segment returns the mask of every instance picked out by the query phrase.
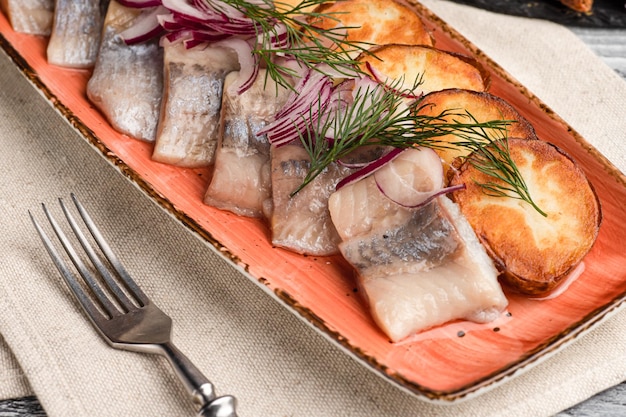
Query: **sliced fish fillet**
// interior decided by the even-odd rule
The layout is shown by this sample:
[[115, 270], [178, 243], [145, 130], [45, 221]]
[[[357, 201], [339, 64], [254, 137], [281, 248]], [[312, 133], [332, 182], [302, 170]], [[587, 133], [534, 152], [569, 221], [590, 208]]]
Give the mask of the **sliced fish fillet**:
[[377, 187], [374, 178], [371, 176], [340, 189], [329, 197], [329, 209], [333, 223], [342, 240], [339, 246], [341, 253], [356, 269], [359, 283], [374, 319], [384, 333], [393, 341], [399, 341], [417, 332], [458, 319], [485, 322], [495, 320], [505, 308], [508, 302], [497, 279], [497, 270], [457, 206], [446, 197], [439, 197], [424, 207], [417, 209], [408, 209], [395, 204], [381, 193]]
[[225, 79], [221, 113], [221, 133], [216, 152], [213, 176], [204, 198], [206, 204], [241, 215], [251, 217], [263, 217], [263, 202], [271, 197], [270, 162], [270, 145], [265, 135], [256, 135], [264, 126], [273, 120], [275, 114], [285, 102], [290, 91], [266, 76], [266, 70], [260, 70], [258, 77], [251, 88], [240, 94], [235, 91], [229, 91], [229, 86], [236, 82], [239, 72], [231, 72]]
[[324, 256], [338, 253], [339, 236], [332, 223], [328, 209], [328, 198], [335, 189], [337, 183], [352, 171], [347, 168], [333, 163], [326, 170], [295, 195], [291, 197], [291, 193], [301, 185], [308, 171], [310, 164], [310, 159], [305, 149], [298, 145], [288, 145], [279, 147], [271, 147], [271, 168], [272, 196], [271, 203], [266, 211], [270, 222], [273, 244], [303, 254]]
[[54, 12], [54, 0], [0, 0], [0, 7], [8, 17], [12, 27], [16, 32], [46, 36], [50, 34], [51, 30]]
[[150, 142], [155, 140], [163, 90], [163, 53], [156, 40], [131, 45], [127, 45], [118, 35], [130, 26], [139, 14], [138, 10], [124, 7], [111, 0], [105, 20], [101, 44], [93, 73], [87, 85], [87, 94], [92, 103], [103, 113], [114, 129], [131, 137]]
[[152, 158], [157, 161], [178, 166], [191, 168], [209, 166], [214, 162], [214, 156], [218, 141], [221, 104], [224, 80], [227, 74], [239, 68], [237, 56], [231, 49], [212, 47], [186, 49], [183, 44], [164, 41], [164, 91], [156, 140]]
[[53, 24], [47, 49], [47, 59], [50, 64], [66, 67], [77, 68], [91, 68], [95, 63], [100, 43], [102, 29], [109, 0], [56, 0], [55, 4]]

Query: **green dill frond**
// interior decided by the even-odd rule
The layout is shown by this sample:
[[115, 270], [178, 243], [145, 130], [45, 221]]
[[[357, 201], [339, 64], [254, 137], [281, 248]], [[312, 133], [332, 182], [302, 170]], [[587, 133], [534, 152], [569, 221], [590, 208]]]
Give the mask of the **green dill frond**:
[[[419, 101], [408, 105], [402, 96], [413, 95], [419, 83], [408, 89], [400, 89], [403, 80], [397, 80], [386, 86], [377, 84], [356, 92], [354, 101], [335, 113], [320, 120], [308, 135], [302, 135], [301, 140], [311, 159], [310, 170], [299, 190], [310, 182], [332, 163], [343, 159], [362, 146], [377, 146], [403, 148], [422, 146], [435, 149], [460, 148], [468, 150], [472, 157], [470, 161], [478, 170], [495, 180], [484, 184], [479, 184], [488, 195], [517, 198], [529, 203], [542, 215], [546, 215], [532, 200], [527, 186], [509, 152], [507, 136], [507, 130], [513, 120], [494, 120], [480, 123], [468, 111], [445, 110], [434, 116], [419, 114]], [[456, 136], [454, 141], [442, 140], [442, 136]]]
[[[347, 31], [353, 28], [342, 26], [326, 30], [315, 25], [315, 21], [321, 19], [333, 19], [339, 21], [336, 13], [321, 13], [307, 10], [328, 2], [324, 0], [305, 0], [294, 6], [269, 0], [263, 0], [263, 6], [242, 0], [222, 0], [227, 4], [240, 10], [249, 18], [253, 20], [257, 27], [257, 38], [253, 50], [267, 71], [267, 76], [286, 88], [292, 88], [289, 78], [295, 74], [291, 69], [279, 63], [275, 58], [279, 56], [289, 56], [296, 60], [301, 66], [323, 71], [324, 66], [347, 76], [352, 76], [360, 72], [354, 57], [362, 53], [367, 53], [369, 44], [347, 40]], [[277, 35], [276, 28], [277, 23], [283, 24], [286, 29], [288, 38], [287, 47], [283, 48], [274, 46], [271, 38]]]

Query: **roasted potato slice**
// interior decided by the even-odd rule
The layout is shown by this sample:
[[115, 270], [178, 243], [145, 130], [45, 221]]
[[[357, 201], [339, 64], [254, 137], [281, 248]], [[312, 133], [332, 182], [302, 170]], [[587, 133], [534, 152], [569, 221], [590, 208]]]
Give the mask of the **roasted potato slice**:
[[[447, 115], [442, 119], [452, 124], [455, 120], [462, 123], [485, 122], [497, 120], [507, 120], [514, 121], [504, 130], [494, 129], [485, 131], [491, 138], [514, 137], [518, 138], [537, 139], [533, 126], [512, 106], [504, 100], [487, 92], [482, 92], [460, 89], [448, 89], [430, 93], [423, 98], [419, 104], [417, 114], [436, 117], [446, 111]], [[447, 145], [451, 148], [435, 149], [444, 162], [444, 167], [447, 171], [457, 157], [463, 157], [468, 155], [470, 151], [467, 147], [457, 147], [453, 145]], [[455, 143], [460, 139], [452, 134], [438, 138], [443, 142]]]
[[422, 80], [416, 92], [426, 94], [435, 91], [452, 88], [458, 88], [479, 91], [487, 90], [488, 83], [488, 76], [476, 61], [468, 57], [444, 51], [428, 46], [418, 45], [388, 44], [373, 48], [369, 52], [361, 54], [358, 59], [362, 71], [393, 85], [399, 89], [405, 89], [412, 88], [417, 82]]
[[[274, 1], [275, 7], [280, 11], [290, 11], [297, 7], [298, 7], [302, 4], [302, 0], [278, 0]], [[313, 12], [318, 5], [308, 5], [299, 9], [302, 12]]]
[[376, 45], [395, 43], [422, 45], [433, 45], [433, 39], [420, 18], [415, 12], [406, 6], [391, 0], [345, 0], [324, 4], [317, 8], [316, 12], [328, 16], [310, 22], [316, 26], [325, 29], [347, 27], [347, 41], [360, 42]]
[[533, 200], [548, 216], [543, 216], [529, 204], [519, 199], [489, 196], [478, 183], [501, 182], [479, 171], [472, 163], [474, 156], [470, 156], [452, 178], [451, 184], [465, 184], [466, 189], [452, 193], [452, 198], [459, 206], [500, 271], [503, 282], [513, 289], [524, 294], [544, 295], [555, 289], [574, 268], [579, 264], [595, 242], [601, 222], [601, 207], [595, 192], [583, 172], [570, 157], [554, 146], [541, 140], [529, 140], [513, 138], [508, 140], [510, 153], [527, 185]]

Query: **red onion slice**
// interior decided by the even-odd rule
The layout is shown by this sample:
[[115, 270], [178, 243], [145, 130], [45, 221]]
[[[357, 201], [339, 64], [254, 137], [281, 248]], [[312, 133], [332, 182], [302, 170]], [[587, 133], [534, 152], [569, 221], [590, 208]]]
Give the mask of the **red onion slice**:
[[197, 6], [208, 13], [222, 16], [225, 20], [232, 19], [247, 19], [245, 13], [234, 6], [223, 1], [215, 0], [196, 0], [192, 2]]
[[358, 181], [376, 172], [381, 169], [400, 155], [405, 150], [400, 148], [395, 148], [381, 157], [367, 164], [357, 171], [347, 176], [338, 182], [336, 186], [336, 191], [343, 187]]
[[212, 17], [187, 2], [186, 0], [162, 0], [162, 4], [169, 10], [175, 13], [181, 14], [187, 18], [191, 19], [195, 19], [201, 22], [202, 21], [207, 20]]
[[238, 78], [229, 88], [235, 91], [239, 94], [243, 93], [251, 87], [256, 79], [259, 69], [258, 56], [253, 53], [253, 49], [249, 42], [238, 38], [229, 38], [212, 44], [215, 46], [230, 48], [234, 50], [238, 57], [240, 68]]
[[280, 54], [276, 54], [273, 58], [274, 62], [278, 65], [278, 70], [283, 74], [288, 76], [292, 76], [293, 78], [300, 79], [304, 77], [304, 75], [308, 68], [304, 64], [298, 60], [290, 56], [285, 56]]
[[294, 89], [283, 108], [277, 113], [273, 122], [267, 125], [256, 134], [259, 135], [267, 135], [268, 140], [275, 146], [281, 146], [299, 140], [301, 136], [307, 134], [317, 122], [319, 117], [325, 112], [330, 102], [332, 91], [332, 79], [310, 68]]
[[[288, 31], [286, 25], [282, 23], [276, 23], [270, 33], [269, 39], [271, 48], [280, 50], [281, 49], [286, 49], [290, 46], [290, 41]], [[258, 43], [263, 45], [264, 39], [264, 34], [261, 33], [257, 35]]]
[[136, 18], [131, 26], [123, 31], [122, 31], [120, 35], [126, 44], [134, 44], [146, 41], [160, 34], [164, 30], [160, 24], [158, 16], [163, 15], [168, 13], [168, 11], [164, 6], [159, 6], [151, 10], [144, 11]]
[[320, 92], [318, 89], [319, 83], [323, 81], [321, 73], [308, 69], [307, 71], [296, 85], [293, 92], [291, 93], [283, 107], [276, 113], [276, 120], [297, 112], [297, 108], [304, 106], [303, 102], [305, 98], [309, 98]]
[[162, 4], [161, 0], [116, 0], [120, 5], [131, 8], [146, 8], [159, 6]]
[[[437, 196], [454, 190], [443, 188], [444, 179], [443, 174], [443, 166], [440, 158], [436, 152], [429, 148], [419, 147], [421, 148], [408, 148], [390, 162], [379, 169], [374, 174], [374, 178], [379, 189], [384, 195], [399, 205], [410, 208], [417, 208], [427, 203]], [[453, 187], [455, 190], [462, 187]]]

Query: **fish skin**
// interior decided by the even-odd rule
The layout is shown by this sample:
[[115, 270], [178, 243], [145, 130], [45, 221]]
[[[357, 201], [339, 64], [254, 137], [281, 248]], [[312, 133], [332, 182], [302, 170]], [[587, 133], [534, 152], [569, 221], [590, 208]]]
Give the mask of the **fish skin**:
[[329, 199], [329, 209], [333, 223], [342, 239], [339, 248], [343, 256], [356, 268], [358, 284], [373, 318], [383, 332], [395, 343], [413, 334], [454, 320], [461, 319], [483, 323], [495, 320], [507, 306], [508, 302], [497, 279], [498, 272], [457, 205], [443, 195], [420, 209], [408, 209], [393, 203], [378, 190], [374, 177], [370, 176], [333, 193]]
[[51, 31], [54, 12], [54, 0], [0, 0], [0, 8], [5, 12], [9, 19], [12, 27], [16, 32], [29, 34], [46, 36], [50, 35]]
[[218, 141], [220, 114], [224, 80], [228, 73], [239, 69], [238, 59], [233, 50], [215, 47], [185, 49], [184, 45], [163, 41], [164, 53], [164, 91], [152, 160], [182, 167], [194, 168], [210, 166], [214, 161], [214, 156]]
[[53, 23], [47, 49], [47, 58], [49, 63], [54, 65], [73, 68], [91, 68], [95, 63], [98, 52], [104, 20], [109, 1], [105, 0], [55, 0], [55, 6]]
[[345, 258], [356, 268], [364, 274], [369, 273], [370, 268], [376, 268], [379, 273], [385, 273], [387, 265], [399, 264], [404, 265], [418, 264], [420, 269], [438, 266], [446, 262], [455, 255], [456, 251], [461, 244], [451, 223], [442, 214], [439, 204], [429, 204], [420, 210], [413, 210], [406, 223], [390, 228], [378, 228], [370, 233], [342, 243], [341, 250]]
[[272, 233], [272, 243], [276, 246], [282, 247], [298, 253], [321, 256], [337, 254], [340, 238], [331, 220], [328, 208], [328, 198], [335, 189], [337, 183], [353, 171], [349, 168], [333, 163], [305, 187], [294, 196], [289, 195], [301, 185], [308, 171], [310, 164], [310, 159], [305, 149], [297, 144], [271, 148], [271, 170], [272, 188], [271, 211], [268, 215]]
[[204, 197], [204, 203], [240, 215], [250, 217], [263, 217], [263, 202], [271, 197], [270, 158], [270, 145], [265, 135], [256, 135], [260, 130], [273, 120], [276, 113], [284, 104], [290, 91], [266, 76], [266, 71], [262, 68], [251, 88], [241, 94], [228, 88], [236, 82], [239, 72], [232, 72], [226, 76], [222, 103], [219, 141], [215, 155], [215, 161], [212, 178]]
[[93, 73], [87, 84], [87, 96], [105, 116], [115, 130], [137, 139], [149, 142], [155, 141], [163, 90], [163, 54], [157, 39], [137, 44], [127, 45], [119, 35], [124, 30], [131, 25], [138, 14], [135, 10], [124, 7], [112, 0], [106, 16], [100, 48]]

